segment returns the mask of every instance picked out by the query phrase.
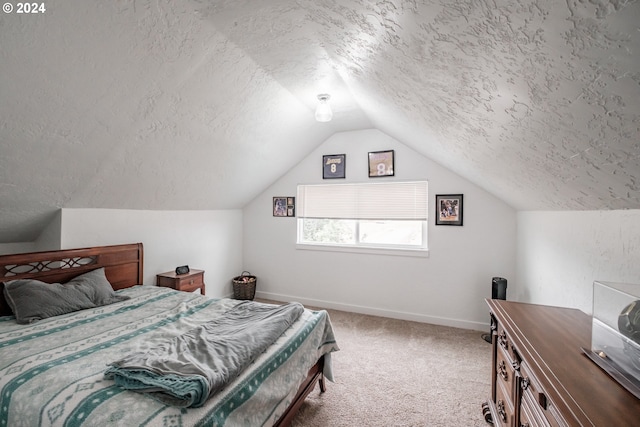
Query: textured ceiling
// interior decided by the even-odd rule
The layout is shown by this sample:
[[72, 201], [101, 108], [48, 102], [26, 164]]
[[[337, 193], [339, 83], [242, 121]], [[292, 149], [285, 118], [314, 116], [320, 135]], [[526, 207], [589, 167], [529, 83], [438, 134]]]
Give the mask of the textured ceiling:
[[[140, 209], [239, 209], [335, 132], [375, 127], [490, 191], [518, 210], [640, 209], [640, 5], [639, 1], [571, 0], [510, 1], [506, 0], [360, 1], [353, 0], [187, 1], [89, 1], [59, 0], [46, 3], [46, 13], [36, 15], [0, 14], [0, 242], [33, 241], [58, 207]], [[318, 124], [313, 117], [317, 93], [330, 92], [335, 120]]]

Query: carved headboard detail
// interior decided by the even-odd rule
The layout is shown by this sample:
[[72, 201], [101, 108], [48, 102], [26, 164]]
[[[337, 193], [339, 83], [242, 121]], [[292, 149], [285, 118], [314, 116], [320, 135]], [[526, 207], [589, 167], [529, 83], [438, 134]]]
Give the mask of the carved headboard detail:
[[[0, 256], [0, 282], [19, 279], [34, 279], [49, 283], [64, 283], [79, 275], [89, 271], [104, 267], [107, 278], [115, 290], [142, 284], [143, 278], [143, 247], [142, 243], [95, 247], [19, 254], [4, 255]], [[0, 295], [0, 315], [8, 315], [12, 313], [4, 298], [3, 292]], [[0, 291], [4, 290], [4, 285], [2, 284]]]

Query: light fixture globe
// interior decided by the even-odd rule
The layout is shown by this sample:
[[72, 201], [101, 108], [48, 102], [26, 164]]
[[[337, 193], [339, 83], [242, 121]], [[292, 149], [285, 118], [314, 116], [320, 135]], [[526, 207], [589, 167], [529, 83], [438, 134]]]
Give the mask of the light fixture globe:
[[315, 117], [318, 122], [329, 122], [332, 118], [333, 114], [328, 102], [330, 98], [330, 94], [319, 94], [318, 97], [319, 103], [315, 113]]

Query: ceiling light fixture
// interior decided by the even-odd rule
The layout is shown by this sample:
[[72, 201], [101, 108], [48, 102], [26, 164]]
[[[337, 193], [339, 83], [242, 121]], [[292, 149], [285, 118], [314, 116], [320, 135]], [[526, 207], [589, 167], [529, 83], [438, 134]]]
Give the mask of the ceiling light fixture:
[[318, 122], [329, 122], [332, 118], [333, 114], [328, 101], [330, 98], [330, 94], [320, 94], [316, 97], [318, 97], [319, 103], [315, 113], [315, 117]]

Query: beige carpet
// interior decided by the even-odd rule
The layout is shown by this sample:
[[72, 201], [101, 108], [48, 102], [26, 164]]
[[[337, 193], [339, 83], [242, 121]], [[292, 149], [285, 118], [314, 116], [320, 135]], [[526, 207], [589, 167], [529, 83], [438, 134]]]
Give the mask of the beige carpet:
[[332, 354], [335, 383], [327, 382], [327, 392], [320, 395], [318, 387], [310, 394], [292, 424], [293, 427], [364, 426], [466, 426], [487, 426], [482, 415], [481, 405], [490, 394], [491, 345], [481, 338], [482, 332], [328, 310], [341, 351]]

